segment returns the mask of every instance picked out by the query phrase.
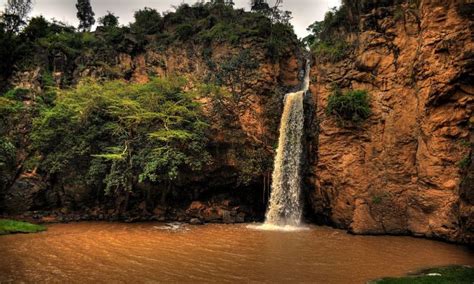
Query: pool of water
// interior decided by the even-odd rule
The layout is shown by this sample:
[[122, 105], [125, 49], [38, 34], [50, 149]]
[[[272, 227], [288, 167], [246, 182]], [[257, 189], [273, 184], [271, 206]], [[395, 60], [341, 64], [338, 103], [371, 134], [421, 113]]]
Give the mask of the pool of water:
[[190, 226], [174, 224], [168, 225], [154, 223], [132, 224], [86, 222], [82, 223], [48, 225], [48, 232], [36, 234], [0, 236], [0, 282], [47, 282], [102, 283], [107, 282], [124, 283], [179, 282], [264, 282], [361, 283], [384, 276], [398, 276], [427, 267], [455, 264], [474, 265], [474, 253], [466, 247], [434, 241], [409, 237], [373, 236], [353, 236], [342, 231], [324, 227], [309, 226], [310, 229], [286, 232], [267, 230], [258, 230], [248, 225], [218, 225]]

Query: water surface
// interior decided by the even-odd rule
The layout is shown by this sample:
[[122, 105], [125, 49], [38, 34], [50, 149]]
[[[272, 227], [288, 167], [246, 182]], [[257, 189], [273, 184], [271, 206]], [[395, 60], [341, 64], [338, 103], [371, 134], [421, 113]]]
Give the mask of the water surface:
[[49, 225], [47, 233], [0, 236], [0, 282], [34, 282], [101, 283], [108, 282], [123, 283], [182, 282], [262, 282], [363, 283], [368, 280], [385, 276], [397, 276], [426, 267], [453, 264], [474, 265], [474, 254], [465, 247], [428, 240], [407, 237], [371, 236], [352, 236], [343, 231], [322, 227], [312, 227], [308, 230], [292, 232], [265, 231], [255, 230], [242, 225], [221, 225], [189, 226], [184, 229], [163, 229], [162, 225], [152, 224], [92, 223], [82, 223]]

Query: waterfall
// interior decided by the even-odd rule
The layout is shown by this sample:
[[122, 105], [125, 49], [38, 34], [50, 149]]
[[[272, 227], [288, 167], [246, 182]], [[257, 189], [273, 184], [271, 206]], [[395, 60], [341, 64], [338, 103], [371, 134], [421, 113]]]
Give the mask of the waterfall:
[[301, 163], [303, 148], [304, 118], [304, 97], [309, 88], [309, 83], [310, 67], [309, 62], [306, 63], [305, 78], [302, 91], [286, 94], [285, 98], [283, 114], [281, 120], [279, 141], [276, 155], [274, 163], [274, 168], [272, 178], [271, 195], [265, 221], [263, 227], [272, 228], [293, 228], [298, 227], [301, 223], [302, 214], [301, 189]]

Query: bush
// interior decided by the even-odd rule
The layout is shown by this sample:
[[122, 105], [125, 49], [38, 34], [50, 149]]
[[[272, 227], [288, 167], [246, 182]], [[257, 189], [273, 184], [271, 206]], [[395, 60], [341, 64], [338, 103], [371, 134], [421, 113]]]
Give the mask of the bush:
[[99, 17], [99, 22], [103, 27], [110, 28], [117, 27], [119, 24], [119, 18], [112, 13], [110, 12], [107, 13], [107, 14], [100, 18]]
[[349, 49], [347, 43], [342, 40], [338, 40], [332, 43], [324, 42], [318, 42], [314, 44], [311, 48], [314, 54], [319, 60], [323, 61], [336, 62], [341, 60], [345, 58], [347, 54]]
[[337, 118], [339, 122], [344, 123], [344, 122], [359, 123], [363, 121], [368, 118], [371, 114], [368, 92], [363, 90], [356, 90], [350, 91], [344, 94], [338, 90], [335, 90], [329, 97], [328, 105], [326, 109], [327, 115], [331, 115]]
[[469, 155], [467, 155], [461, 159], [458, 164], [459, 168], [462, 170], [467, 170], [469, 166], [471, 163], [471, 156]]
[[194, 31], [193, 26], [192, 26], [189, 24], [181, 24], [183, 25], [179, 25], [176, 29], [176, 34], [177, 38], [183, 41], [184, 41], [192, 37], [194, 33]]
[[134, 13], [135, 22], [131, 24], [131, 32], [141, 35], [147, 35], [156, 34], [161, 32], [162, 18], [159, 12], [154, 9], [149, 8], [145, 8]]
[[10, 90], [4, 94], [4, 97], [11, 100], [15, 100], [19, 101], [23, 100], [27, 98], [30, 92], [30, 90], [21, 88], [17, 88]]

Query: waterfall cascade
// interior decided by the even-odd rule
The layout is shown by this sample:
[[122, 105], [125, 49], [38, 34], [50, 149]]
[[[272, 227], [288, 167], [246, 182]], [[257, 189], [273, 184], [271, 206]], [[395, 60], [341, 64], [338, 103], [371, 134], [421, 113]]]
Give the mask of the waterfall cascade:
[[305, 78], [302, 90], [294, 93], [290, 93], [285, 96], [284, 111], [281, 120], [279, 141], [275, 159], [272, 180], [271, 195], [266, 215], [266, 219], [262, 229], [288, 230], [297, 229], [301, 224], [302, 213], [301, 190], [301, 163], [303, 148], [304, 118], [304, 97], [309, 88], [310, 66], [309, 61], [306, 65]]

